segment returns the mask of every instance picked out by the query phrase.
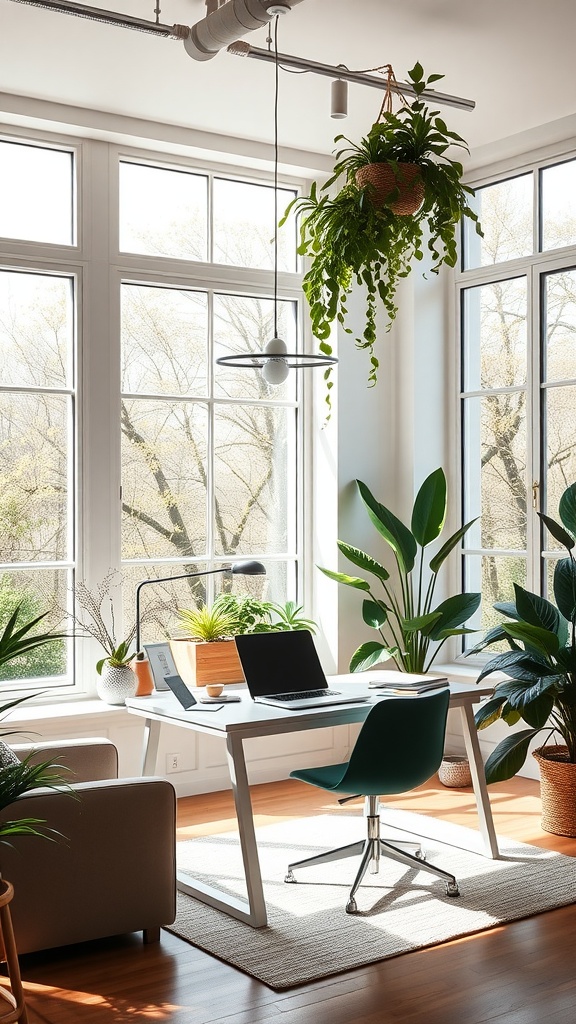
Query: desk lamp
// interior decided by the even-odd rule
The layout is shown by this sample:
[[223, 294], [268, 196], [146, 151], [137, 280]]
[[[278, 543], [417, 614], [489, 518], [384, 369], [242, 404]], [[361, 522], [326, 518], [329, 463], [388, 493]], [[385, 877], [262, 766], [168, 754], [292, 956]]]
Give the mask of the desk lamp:
[[161, 578], [151, 578], [144, 580], [137, 585], [136, 592], [136, 627], [135, 638], [136, 652], [140, 652], [141, 644], [140, 613], [140, 594], [143, 587], [147, 585], [179, 580], [227, 572], [240, 575], [266, 575], [266, 570], [263, 564], [257, 561], [244, 561], [220, 568], [198, 572], [187, 573]]

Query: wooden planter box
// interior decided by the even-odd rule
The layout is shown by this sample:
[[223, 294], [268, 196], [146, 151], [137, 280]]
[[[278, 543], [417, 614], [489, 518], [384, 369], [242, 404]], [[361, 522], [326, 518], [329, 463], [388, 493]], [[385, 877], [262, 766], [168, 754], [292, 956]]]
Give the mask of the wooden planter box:
[[245, 680], [234, 639], [210, 642], [206, 642], [181, 639], [170, 639], [170, 646], [178, 672], [186, 684], [193, 687], [206, 685], [208, 683], [241, 683]]

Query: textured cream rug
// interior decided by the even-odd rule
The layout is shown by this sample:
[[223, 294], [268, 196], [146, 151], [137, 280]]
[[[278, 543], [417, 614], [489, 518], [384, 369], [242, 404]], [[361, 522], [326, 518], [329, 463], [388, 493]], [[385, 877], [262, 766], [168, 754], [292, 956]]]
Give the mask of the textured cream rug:
[[[301, 819], [264, 827], [257, 831], [269, 924], [257, 930], [180, 893], [177, 917], [170, 931], [278, 990], [287, 988], [373, 962], [430, 946], [576, 901], [576, 859], [500, 838], [501, 859], [497, 861], [434, 841], [424, 841], [427, 859], [457, 876], [461, 893], [460, 898], [447, 898], [443, 882], [431, 875], [383, 860], [378, 876], [367, 874], [357, 894], [358, 915], [345, 914], [346, 898], [359, 862], [356, 858], [297, 872], [298, 885], [283, 882], [288, 862], [363, 838], [363, 818], [345, 813]], [[178, 843], [178, 867], [237, 895], [246, 896], [236, 832]], [[450, 840], [474, 843], [475, 833], [451, 825]], [[395, 811], [394, 821], [406, 827], [423, 818]], [[391, 830], [386, 836], [400, 838], [402, 834]]]

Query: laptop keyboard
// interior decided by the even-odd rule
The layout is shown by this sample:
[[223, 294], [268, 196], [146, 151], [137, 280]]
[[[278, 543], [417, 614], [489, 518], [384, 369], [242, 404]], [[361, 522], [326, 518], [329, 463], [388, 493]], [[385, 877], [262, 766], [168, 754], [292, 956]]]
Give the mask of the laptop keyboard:
[[288, 702], [293, 700], [327, 696], [333, 696], [340, 695], [340, 692], [325, 688], [281, 694], [275, 694], [274, 699]]

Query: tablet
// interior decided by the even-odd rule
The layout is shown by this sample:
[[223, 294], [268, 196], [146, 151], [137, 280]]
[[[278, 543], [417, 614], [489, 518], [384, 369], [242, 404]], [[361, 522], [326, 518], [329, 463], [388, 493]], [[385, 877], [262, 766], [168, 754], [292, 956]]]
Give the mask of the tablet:
[[186, 711], [192, 709], [200, 711], [218, 710], [223, 707], [222, 703], [218, 704], [214, 703], [200, 705], [179, 675], [165, 675], [164, 680], [168, 687], [174, 694], [179, 702]]

